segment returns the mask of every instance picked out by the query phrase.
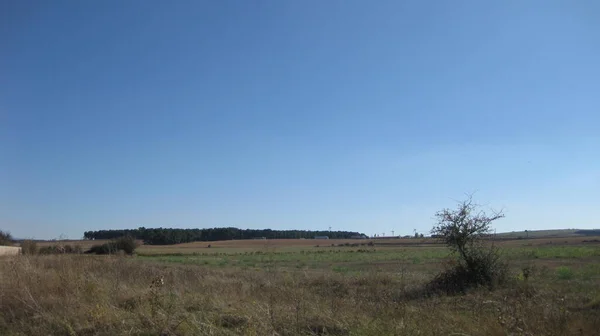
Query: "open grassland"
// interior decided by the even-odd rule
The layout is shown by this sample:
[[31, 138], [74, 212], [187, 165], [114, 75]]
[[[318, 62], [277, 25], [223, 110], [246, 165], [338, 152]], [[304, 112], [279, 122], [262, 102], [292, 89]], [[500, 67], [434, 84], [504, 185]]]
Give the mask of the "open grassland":
[[[138, 253], [144, 255], [176, 254], [231, 253], [250, 252], [272, 250], [280, 252], [289, 251], [303, 251], [322, 250], [328, 247], [337, 247], [341, 245], [356, 245], [363, 248], [372, 242], [379, 248], [430, 247], [441, 246], [437, 240], [430, 238], [421, 238], [417, 239], [358, 239], [336, 240], [294, 239], [259, 240], [235, 240], [211, 242], [197, 242], [174, 245], [143, 245], [138, 249]], [[534, 238], [528, 239], [497, 239], [493, 242], [500, 247], [527, 247], [550, 246], [600, 246], [600, 237], [575, 236], [575, 237]]]
[[[376, 246], [367, 248], [359, 247], [325, 248], [297, 251], [286, 249], [279, 251], [275, 249], [244, 252], [235, 252], [231, 250], [224, 252], [209, 252], [193, 254], [157, 255], [140, 255], [138, 259], [193, 265], [213, 266], [223, 268], [255, 269], [261, 270], [271, 266], [281, 270], [330, 270], [334, 272], [342, 272], [359, 273], [384, 270], [391, 271], [398, 271], [402, 269], [417, 269], [432, 275], [441, 270], [440, 266], [448, 260], [449, 254], [448, 250], [442, 246], [428, 247], [388, 247], [380, 248]], [[600, 261], [600, 246], [548, 246], [544, 247], [517, 247], [507, 248], [502, 251], [503, 257], [517, 265], [528, 263], [535, 263], [539, 265], [560, 265], [567, 263], [592, 268], [596, 267], [593, 261]]]
[[577, 233], [581, 230], [575, 229], [560, 229], [556, 230], [544, 230], [522, 231], [508, 232], [498, 233], [497, 236], [501, 238], [508, 238], [513, 239], [529, 237], [530, 238], [540, 238], [573, 237], [583, 236]]
[[[0, 262], [0, 335], [501, 335], [600, 335], [600, 245], [591, 238], [563, 238], [499, 241], [503, 256], [510, 262], [512, 278], [508, 286], [492, 291], [477, 289], [460, 296], [426, 296], [422, 286], [450, 263], [447, 249], [426, 239], [373, 240], [374, 246], [367, 245], [370, 240], [336, 241], [332, 240], [240, 241], [190, 243], [173, 246], [141, 246], [137, 257], [71, 255], [3, 257]], [[164, 276], [164, 284], [151, 285], [154, 278]]]
[[[283, 239], [261, 240], [233, 240], [209, 242], [196, 242], [173, 245], [143, 245], [143, 241], [138, 241], [140, 247], [137, 252], [142, 255], [161, 254], [190, 254], [216, 251], [224, 253], [231, 252], [240, 252], [263, 251], [267, 249], [275, 249], [279, 251], [296, 251], [350, 244], [357, 244], [364, 247], [371, 241], [379, 247], [409, 247], [438, 245], [438, 241], [431, 238], [406, 239], [401, 237], [400, 239], [331, 239], [327, 240], [305, 239]], [[526, 246], [535, 247], [549, 245], [553, 246], [560, 245], [578, 245], [589, 246], [600, 243], [600, 237], [580, 236], [569, 236], [517, 239], [503, 238], [499, 235], [495, 242], [499, 246], [513, 247]], [[62, 245], [78, 246], [85, 250], [89, 249], [94, 245], [99, 245], [109, 242], [109, 240], [55, 240], [53, 241], [36, 241], [39, 247]]]

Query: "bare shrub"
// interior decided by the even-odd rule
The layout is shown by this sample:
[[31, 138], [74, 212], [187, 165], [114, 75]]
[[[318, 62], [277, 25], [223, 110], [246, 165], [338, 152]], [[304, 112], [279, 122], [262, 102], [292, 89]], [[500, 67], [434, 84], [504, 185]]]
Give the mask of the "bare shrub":
[[13, 240], [12, 236], [9, 232], [3, 231], [0, 230], [0, 246], [4, 245], [5, 246], [12, 246], [13, 242]]
[[130, 236], [124, 236], [114, 241], [118, 250], [124, 251], [125, 254], [131, 255], [134, 253], [138, 246], [138, 244], [134, 238]]
[[501, 260], [499, 250], [492, 243], [486, 246], [486, 238], [492, 232], [491, 223], [505, 216], [500, 212], [496, 212], [490, 216], [480, 210], [478, 205], [473, 202], [470, 196], [466, 201], [460, 202], [456, 210], [445, 209], [435, 214], [439, 222], [430, 232], [439, 238], [455, 253], [457, 261], [456, 265], [439, 274], [427, 286], [427, 290], [435, 292], [445, 292], [449, 294], [463, 293], [470, 288], [484, 286], [492, 289], [506, 282], [508, 278], [508, 268], [506, 263]]
[[68, 244], [64, 245], [59, 244], [55, 244], [55, 245], [44, 246], [44, 247], [39, 248], [38, 254], [44, 255], [59, 254], [78, 254], [82, 253], [82, 247], [77, 245], [73, 246]]
[[22, 254], [26, 254], [33, 255], [38, 253], [38, 249], [37, 242], [36, 242], [33, 240], [25, 240], [21, 242]]
[[64, 246], [64, 253], [73, 254], [79, 254], [83, 252], [82, 247], [78, 245], [73, 245], [75, 246], [69, 245], [68, 244]]
[[508, 281], [508, 266], [505, 262], [501, 261], [496, 249], [489, 249], [475, 252], [470, 258], [470, 266], [464, 262], [460, 262], [440, 273], [426, 285], [427, 292], [432, 293], [439, 293], [454, 294], [465, 293], [468, 289], [483, 286], [492, 289], [504, 284]]
[[62, 249], [57, 245], [51, 245], [49, 246], [45, 246], [40, 248], [39, 250], [39, 254], [45, 255], [56, 254], [60, 254], [62, 253]]
[[101, 245], [95, 245], [90, 248], [86, 253], [97, 254], [115, 254], [121, 251], [126, 254], [131, 255], [134, 253], [138, 246], [138, 244], [133, 237], [125, 236]]

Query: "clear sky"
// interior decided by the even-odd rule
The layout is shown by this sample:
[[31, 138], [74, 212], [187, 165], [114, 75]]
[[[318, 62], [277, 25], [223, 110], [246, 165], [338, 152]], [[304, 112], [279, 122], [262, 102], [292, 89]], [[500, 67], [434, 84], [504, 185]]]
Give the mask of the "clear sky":
[[22, 238], [80, 238], [85, 230], [146, 227], [217, 227], [356, 230], [367, 234], [429, 232], [437, 209], [454, 206], [455, 200], [475, 191], [475, 200], [506, 212], [507, 218], [495, 224], [498, 231], [553, 228], [598, 228], [600, 195], [600, 2], [591, 0], [469, 1], [319, 1], [315, 0], [227, 1], [39, 1], [5, 0], [0, 2], [0, 228]]

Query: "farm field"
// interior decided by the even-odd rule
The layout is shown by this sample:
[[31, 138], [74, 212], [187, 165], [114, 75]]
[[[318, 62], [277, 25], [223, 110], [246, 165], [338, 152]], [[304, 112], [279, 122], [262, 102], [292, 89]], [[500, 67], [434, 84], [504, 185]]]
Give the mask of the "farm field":
[[[330, 239], [326, 240], [304, 239], [282, 239], [260, 240], [233, 240], [208, 242], [204, 241], [172, 245], [143, 245], [142, 241], [137, 241], [141, 245], [138, 249], [138, 254], [188, 254], [210, 252], [233, 252], [256, 251], [275, 248], [279, 251], [292, 250], [298, 251], [312, 249], [319, 245], [320, 248], [348, 244], [366, 244], [371, 241], [381, 247], [398, 247], [433, 246], [439, 243], [433, 238], [424, 238], [412, 239], [400, 238], [398, 239]], [[589, 246], [600, 241], [600, 236], [593, 236], [569, 235], [553, 237], [542, 236], [538, 238], [534, 237], [527, 239], [511, 239], [499, 234], [495, 242], [498, 246], [530, 246], [535, 247], [549, 245], [576, 245]], [[56, 240], [54, 241], [38, 241], [37, 245], [41, 247], [57, 245], [64, 245], [81, 246], [84, 250], [96, 245], [105, 243], [110, 240]], [[555, 232], [562, 232], [568, 230], [558, 230]]]
[[[168, 246], [141, 246], [134, 257], [114, 256], [62, 255], [4, 257], [0, 266], [0, 335], [328, 335], [599, 335], [600, 326], [600, 244], [591, 237], [558, 238], [498, 241], [503, 257], [510, 262], [511, 284], [493, 291], [475, 288], [464, 295], [425, 295], [420, 288], [449, 265], [449, 250], [429, 239], [351, 240], [280, 240], [228, 241], [207, 243], [202, 242]], [[164, 278], [163, 284], [153, 285], [153, 279]]]

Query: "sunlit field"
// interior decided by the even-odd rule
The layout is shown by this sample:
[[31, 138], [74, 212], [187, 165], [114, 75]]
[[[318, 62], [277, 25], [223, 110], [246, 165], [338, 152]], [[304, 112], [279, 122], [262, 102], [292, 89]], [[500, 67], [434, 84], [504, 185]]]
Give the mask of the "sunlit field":
[[[600, 243], [589, 238], [571, 237], [563, 238], [497, 241], [503, 256], [510, 264], [512, 278], [509, 285], [494, 290], [474, 289], [463, 295], [429, 295], [422, 291], [423, 285], [450, 264], [449, 250], [429, 239], [364, 240], [272, 240], [201, 242], [171, 246], [140, 246], [136, 256], [57, 255], [4, 257], [0, 263], [0, 334], [9, 335], [451, 335], [596, 335], [600, 329]], [[162, 277], [162, 283], [152, 282]]]

